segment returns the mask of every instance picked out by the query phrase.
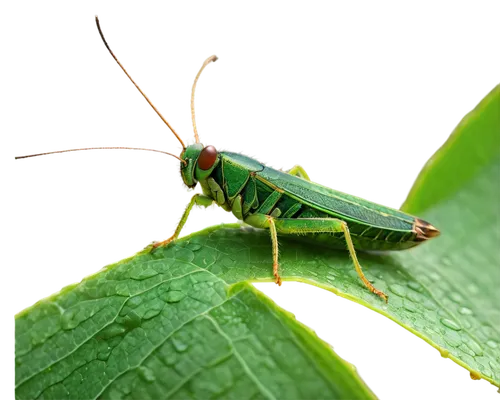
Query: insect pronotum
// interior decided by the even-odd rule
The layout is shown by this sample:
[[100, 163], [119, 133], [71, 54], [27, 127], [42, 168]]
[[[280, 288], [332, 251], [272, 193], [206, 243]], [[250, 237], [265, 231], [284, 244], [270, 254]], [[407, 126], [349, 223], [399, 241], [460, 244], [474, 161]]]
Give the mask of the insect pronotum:
[[204, 62], [193, 83], [191, 97], [191, 110], [195, 144], [186, 146], [179, 136], [130, 76], [107, 44], [96, 15], [97, 28], [105, 46], [123, 71], [179, 141], [183, 148], [179, 157], [167, 152], [152, 149], [121, 147], [105, 147], [73, 149], [15, 157], [18, 159], [50, 154], [84, 150], [107, 149], [123, 149], [153, 151], [167, 154], [180, 160], [180, 171], [184, 184], [192, 189], [199, 183], [203, 194], [195, 194], [189, 203], [173, 235], [165, 241], [153, 243], [152, 249], [167, 245], [177, 239], [194, 205], [206, 207], [214, 203], [251, 226], [269, 230], [272, 244], [273, 273], [276, 284], [281, 285], [278, 255], [278, 235], [305, 235], [338, 248], [347, 247], [358, 275], [365, 286], [372, 292], [387, 301], [387, 295], [373, 286], [364, 275], [355, 250], [400, 250], [410, 248], [439, 235], [440, 231], [427, 222], [414, 216], [349, 195], [312, 182], [303, 168], [297, 165], [285, 172], [271, 168], [251, 158], [238, 153], [218, 151], [211, 145], [205, 146], [200, 143], [195, 120], [194, 97], [197, 82], [203, 70], [209, 63], [217, 60], [217, 56], [211, 56]]

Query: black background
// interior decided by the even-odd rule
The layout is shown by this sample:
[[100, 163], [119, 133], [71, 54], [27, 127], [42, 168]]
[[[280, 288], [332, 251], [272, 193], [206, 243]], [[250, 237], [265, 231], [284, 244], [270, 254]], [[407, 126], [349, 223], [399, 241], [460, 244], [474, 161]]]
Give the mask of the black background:
[[[264, 16], [250, 23], [248, 29], [235, 30], [230, 19], [219, 17], [190, 20], [188, 10], [183, 14], [144, 8], [133, 14], [125, 7], [105, 8], [104, 24], [113, 46], [133, 64], [138, 64], [138, 78], [177, 113], [177, 126], [183, 127], [183, 81], [191, 79], [192, 65], [199, 63], [199, 47], [224, 47], [224, 63], [201, 84], [202, 127], [221, 144], [245, 143], [250, 152], [263, 152], [268, 160], [312, 160], [313, 176], [329, 176], [329, 183], [351, 183], [354, 192], [376, 192], [378, 199], [397, 199], [408, 190], [409, 176], [414, 176], [423, 156], [440, 142], [440, 128], [446, 128], [489, 81], [498, 78], [487, 42], [461, 39], [460, 46], [450, 30], [400, 33], [408, 21], [391, 25], [375, 23], [361, 32], [359, 26], [289, 25], [285, 32]], [[104, 255], [119, 255], [119, 248], [134, 248], [145, 232], [166, 231], [167, 216], [176, 215], [176, 202], [185, 195], [174, 191], [177, 180], [174, 161], [144, 161], [142, 154], [90, 154], [81, 154], [81, 161], [62, 164], [57, 162], [11, 163], [7, 165], [6, 223], [12, 240], [7, 244], [12, 262], [6, 273], [15, 283], [16, 290], [10, 294], [9, 312], [39, 293], [40, 287], [54, 288], [56, 280], [70, 280], [73, 272], [86, 272], [89, 264], [102, 264]], [[34, 46], [24, 58], [12, 61], [30, 95], [22, 116], [6, 139], [9, 152], [31, 151], [31, 143], [164, 143], [167, 139], [159, 136], [160, 125], [112, 66], [97, 39], [94, 26], [82, 10], [68, 18], [56, 14], [43, 17], [43, 30], [51, 33], [43, 46]], [[312, 297], [308, 289], [291, 289], [281, 303], [295, 303], [306, 319], [321, 319], [323, 325], [368, 371], [368, 380], [387, 398], [421, 398], [422, 393], [470, 398], [495, 398], [487, 385], [475, 385], [451, 368], [442, 368], [433, 353], [423, 351], [424, 344], [411, 345], [398, 329], [386, 329], [382, 320], [368, 320], [366, 312], [352, 312], [352, 305], [327, 304], [327, 297]], [[25, 67], [27, 59], [36, 59], [36, 66]], [[43, 41], [33, 31], [32, 42]], [[196, 217], [195, 223], [205, 223], [204, 217]], [[13, 102], [26, 96], [13, 95]]]

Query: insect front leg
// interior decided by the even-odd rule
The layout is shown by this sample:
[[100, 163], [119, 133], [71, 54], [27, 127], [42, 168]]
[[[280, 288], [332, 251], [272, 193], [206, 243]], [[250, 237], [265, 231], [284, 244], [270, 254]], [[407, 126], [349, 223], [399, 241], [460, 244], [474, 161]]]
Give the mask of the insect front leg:
[[388, 296], [383, 292], [377, 289], [368, 281], [363, 272], [357, 257], [347, 223], [339, 219], [331, 218], [311, 218], [295, 219], [289, 218], [277, 219], [267, 215], [255, 214], [246, 218], [245, 222], [253, 226], [260, 228], [269, 228], [271, 233], [271, 237], [273, 244], [273, 270], [275, 273], [276, 283], [281, 284], [278, 271], [278, 265], [274, 265], [278, 263], [277, 250], [277, 233], [289, 234], [328, 233], [343, 232], [347, 245], [357, 273], [364, 284], [369, 290], [380, 297], [387, 302]]
[[177, 227], [174, 233], [171, 237], [164, 241], [160, 242], [155, 242], [153, 245], [152, 250], [160, 246], [164, 246], [168, 244], [174, 240], [178, 237], [183, 227], [186, 222], [190, 212], [195, 204], [199, 206], [207, 207], [211, 205], [214, 200], [207, 196], [200, 194], [195, 194], [192, 198], [185, 210]]

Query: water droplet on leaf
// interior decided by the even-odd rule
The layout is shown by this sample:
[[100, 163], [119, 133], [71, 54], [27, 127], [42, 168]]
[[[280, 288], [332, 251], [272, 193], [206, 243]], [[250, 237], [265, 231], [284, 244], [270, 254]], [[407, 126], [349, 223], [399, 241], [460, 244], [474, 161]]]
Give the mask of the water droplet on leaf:
[[132, 308], [134, 308], [138, 306], [142, 303], [142, 297], [138, 296], [134, 296], [134, 297], [129, 298], [126, 304], [128, 306]]
[[172, 290], [167, 292], [162, 296], [163, 300], [169, 303], [176, 303], [180, 301], [186, 297], [186, 295], [183, 291]]
[[467, 286], [467, 289], [471, 294], [475, 294], [479, 293], [479, 289], [475, 284], [471, 283]]
[[451, 266], [452, 264], [451, 260], [447, 257], [444, 257], [442, 260], [443, 265], [447, 266]]
[[491, 360], [489, 362], [490, 367], [495, 371], [498, 371], [500, 368], [500, 367], [495, 361]]
[[158, 275], [158, 271], [155, 270], [149, 267], [147, 267], [143, 265], [139, 265], [131, 269], [129, 273], [130, 278], [136, 280], [144, 280], [151, 277]]
[[73, 309], [68, 309], [64, 311], [64, 312], [61, 316], [61, 326], [63, 330], [67, 330], [74, 329], [79, 323], [75, 318], [75, 310]]
[[417, 311], [417, 309], [413, 302], [411, 302], [405, 299], [403, 302], [403, 305], [404, 309], [408, 311], [413, 313]]
[[441, 279], [440, 275], [435, 272], [431, 272], [429, 275], [429, 276], [433, 281], [437, 281]]
[[137, 368], [138, 374], [143, 380], [147, 382], [151, 382], [155, 381], [156, 378], [153, 371], [149, 368], [144, 366], [141, 366]]
[[456, 331], [462, 330], [461, 329], [461, 327], [455, 322], [451, 320], [446, 318], [442, 318], [441, 321], [441, 323], [447, 327]]
[[327, 280], [330, 281], [335, 281], [337, 276], [333, 273], [329, 272], [327, 275]]
[[193, 243], [189, 243], [187, 247], [192, 251], [194, 252], [199, 250], [203, 247], [201, 245]]
[[401, 297], [405, 297], [407, 292], [406, 288], [404, 286], [397, 284], [393, 284], [389, 286], [389, 290], [395, 294]]
[[175, 364], [177, 360], [177, 356], [176, 353], [170, 352], [170, 353], [166, 355], [163, 359], [164, 363], [169, 366], [171, 366]]
[[473, 313], [473, 311], [466, 307], [462, 307], [457, 311], [461, 314], [464, 315], [472, 315]]
[[476, 355], [467, 345], [463, 344], [461, 344], [458, 348], [468, 355], [472, 357], [474, 357]]
[[474, 355], [479, 356], [483, 354], [483, 350], [480, 345], [476, 342], [472, 340], [470, 340], [465, 344], [476, 354]]
[[461, 303], [463, 301], [463, 297], [457, 292], [451, 292], [449, 296], [451, 300], [455, 302], [456, 303]]
[[172, 341], [172, 343], [175, 349], [179, 352], [183, 352], [187, 350], [189, 346], [188, 344], [181, 340], [177, 338], [173, 338]]
[[150, 319], [158, 315], [161, 311], [161, 309], [157, 309], [159, 308], [155, 309], [150, 309], [146, 311], [142, 318], [146, 320]]
[[418, 282], [414, 281], [409, 281], [407, 286], [414, 290], [418, 292], [420, 292], [422, 290], [422, 286]]
[[112, 352], [99, 352], [97, 355], [97, 359], [101, 361], [107, 361], [111, 353]]

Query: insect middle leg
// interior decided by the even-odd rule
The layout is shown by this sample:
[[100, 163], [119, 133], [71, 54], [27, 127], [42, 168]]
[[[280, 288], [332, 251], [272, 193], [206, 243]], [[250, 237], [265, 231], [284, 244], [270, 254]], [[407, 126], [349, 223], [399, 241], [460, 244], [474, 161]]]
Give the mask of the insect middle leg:
[[168, 244], [174, 240], [178, 237], [194, 205], [206, 207], [210, 206], [214, 200], [207, 196], [200, 194], [195, 194], [192, 198], [185, 210], [177, 227], [174, 233], [171, 237], [164, 241], [160, 242], [155, 242], [153, 245], [153, 249], [154, 249], [160, 246], [164, 246]]
[[277, 220], [273, 217], [265, 214], [255, 214], [246, 218], [244, 222], [252, 226], [265, 229], [269, 229], [271, 237], [272, 246], [273, 268], [273, 274], [275, 278], [275, 283], [281, 286], [282, 282], [281, 278], [278, 271], [279, 267], [278, 257], [279, 251], [278, 245], [277, 230], [275, 222]]
[[261, 228], [269, 228], [271, 233], [271, 237], [273, 244], [273, 269], [276, 279], [276, 283], [281, 284], [281, 280], [278, 270], [278, 256], [277, 252], [278, 246], [277, 233], [292, 234], [325, 233], [343, 232], [349, 252], [353, 261], [356, 271], [363, 283], [369, 290], [380, 297], [387, 302], [388, 296], [383, 292], [375, 288], [368, 280], [365, 276], [356, 254], [348, 226], [346, 222], [339, 219], [331, 218], [315, 218], [293, 219], [289, 218], [277, 219], [267, 215], [255, 214], [246, 219], [245, 222], [253, 226]]
[[290, 169], [291, 170], [286, 171], [288, 174], [302, 178], [308, 181], [310, 181], [310, 179], [307, 173], [304, 168], [299, 165], [295, 165], [295, 166]]

